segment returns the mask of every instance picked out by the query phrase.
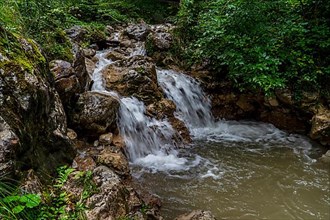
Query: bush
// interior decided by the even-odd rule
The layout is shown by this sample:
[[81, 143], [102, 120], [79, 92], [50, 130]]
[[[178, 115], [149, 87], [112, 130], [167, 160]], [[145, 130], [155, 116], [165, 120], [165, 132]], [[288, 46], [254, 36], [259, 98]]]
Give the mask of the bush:
[[[212, 68], [220, 74], [226, 69], [226, 76], [234, 82], [239, 88], [244, 89], [248, 88], [261, 89], [268, 94], [278, 88], [288, 87], [297, 92], [304, 90], [319, 91], [329, 96], [329, 86], [324, 83], [330, 81], [329, 55], [330, 51], [329, 10], [330, 3], [325, 1], [271, 0], [253, 0], [249, 1], [239, 0], [218, 0], [204, 1], [182, 0], [179, 15], [179, 25], [181, 29], [181, 37], [185, 40], [192, 62], [206, 60], [210, 62]], [[310, 10], [315, 13], [309, 14]]]

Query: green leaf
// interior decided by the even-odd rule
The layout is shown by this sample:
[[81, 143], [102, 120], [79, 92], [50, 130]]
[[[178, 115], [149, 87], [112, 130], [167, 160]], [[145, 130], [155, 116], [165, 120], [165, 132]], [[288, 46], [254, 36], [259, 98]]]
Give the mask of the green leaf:
[[15, 201], [19, 201], [20, 197], [21, 196], [16, 195], [14, 196], [8, 196], [3, 199], [4, 202], [6, 203], [10, 203]]
[[11, 210], [16, 214], [20, 213], [21, 212], [25, 209], [25, 206], [21, 205], [18, 205]]
[[41, 199], [39, 195], [35, 194], [26, 194], [28, 195], [24, 195], [20, 198], [20, 202], [25, 203], [27, 208], [33, 208], [37, 206], [41, 203]]

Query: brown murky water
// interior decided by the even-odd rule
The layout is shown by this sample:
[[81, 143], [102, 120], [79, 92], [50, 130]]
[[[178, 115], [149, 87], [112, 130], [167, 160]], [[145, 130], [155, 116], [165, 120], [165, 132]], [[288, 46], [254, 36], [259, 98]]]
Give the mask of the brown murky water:
[[330, 198], [329, 185], [330, 165], [313, 159], [318, 158], [324, 150], [317, 147], [312, 150], [306, 150], [280, 144], [269, 145], [233, 142], [208, 143], [199, 141], [190, 149], [180, 152], [185, 157], [189, 157], [193, 160], [199, 157], [201, 161], [199, 165], [186, 171], [170, 172], [160, 172], [152, 173], [144, 171], [137, 167], [133, 168], [133, 172], [136, 177], [136, 181], [141, 184], [154, 194], [160, 197], [163, 201], [162, 214], [166, 219], [173, 219], [178, 215], [197, 209], [210, 210], [219, 219], [321, 219], [330, 220]]

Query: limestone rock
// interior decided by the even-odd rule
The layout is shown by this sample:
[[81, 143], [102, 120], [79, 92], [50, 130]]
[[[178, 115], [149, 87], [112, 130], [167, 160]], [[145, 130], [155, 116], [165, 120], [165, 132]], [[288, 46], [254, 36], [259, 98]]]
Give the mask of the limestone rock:
[[159, 100], [162, 96], [162, 93], [157, 83], [157, 78], [155, 66], [150, 58], [145, 57], [141, 56], [135, 56], [128, 59], [126, 59], [120, 62], [116, 62], [110, 65], [104, 69], [102, 73], [105, 80], [105, 86], [107, 90], [113, 90], [117, 91], [120, 95], [125, 96], [134, 96], [139, 99], [145, 102], [147, 105]]
[[100, 163], [108, 167], [113, 168], [116, 173], [120, 175], [127, 176], [129, 175], [129, 168], [127, 159], [123, 154], [121, 151], [115, 150], [109, 147], [107, 147], [102, 151], [101, 151], [97, 158], [98, 163]]
[[90, 59], [96, 55], [96, 50], [95, 50], [91, 48], [85, 48], [84, 50], [83, 48], [83, 53], [84, 57], [89, 58]]
[[119, 176], [113, 171], [109, 168], [105, 166], [100, 166], [95, 168], [93, 172], [94, 178], [93, 178], [99, 190], [97, 194], [92, 195], [87, 201], [88, 210], [86, 211], [87, 219], [91, 220], [114, 219], [124, 216], [129, 213], [129, 208], [127, 202], [129, 199], [129, 193], [121, 182]]
[[10, 126], [6, 123], [2, 117], [0, 115], [0, 176], [4, 176], [9, 173], [13, 171], [14, 167], [13, 168], [14, 161], [12, 160], [16, 159], [13, 156], [15, 152], [19, 146], [19, 139], [16, 134], [12, 131]]
[[126, 58], [125, 55], [116, 51], [110, 51], [106, 56], [107, 59], [111, 59], [113, 61], [122, 60]]
[[125, 33], [131, 38], [139, 41], [141, 40], [145, 40], [150, 31], [150, 27], [146, 24], [145, 23], [141, 23], [139, 24], [134, 24], [130, 25], [126, 28]]
[[195, 210], [197, 211], [192, 211], [191, 213], [178, 216], [175, 220], [213, 220], [217, 219], [212, 215], [213, 214], [209, 211]]
[[73, 122], [77, 128], [89, 136], [93, 136], [97, 137], [101, 134], [106, 133], [111, 126], [115, 126], [119, 104], [118, 100], [108, 95], [96, 92], [84, 92], [80, 97], [76, 105], [75, 112], [73, 116]]
[[[50, 172], [62, 162], [72, 158], [74, 153], [71, 143], [66, 135], [66, 117], [59, 96], [54, 87], [54, 79], [49, 70], [46, 60], [43, 56], [37, 44], [31, 40], [24, 39], [16, 35], [13, 35], [0, 27], [0, 39], [6, 39], [6, 41], [11, 42], [11, 51], [15, 51], [15, 53], [9, 53], [5, 46], [0, 42], [0, 51], [8, 60], [0, 62], [0, 114], [2, 126], [1, 132], [3, 136], [1, 149], [4, 149], [5, 161], [9, 161], [13, 158], [20, 163], [16, 163], [18, 171], [21, 163], [30, 168], [40, 169], [44, 172]], [[5, 155], [9, 146], [11, 152], [9, 158]]]

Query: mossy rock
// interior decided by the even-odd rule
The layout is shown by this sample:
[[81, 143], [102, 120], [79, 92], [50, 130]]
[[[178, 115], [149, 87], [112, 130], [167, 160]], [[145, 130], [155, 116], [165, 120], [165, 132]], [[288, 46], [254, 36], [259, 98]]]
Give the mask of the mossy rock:
[[58, 95], [54, 88], [54, 80], [49, 71], [48, 64], [39, 47], [33, 40], [26, 39], [16, 34], [12, 34], [0, 26], [0, 116], [7, 125], [8, 129], [12, 131], [19, 139], [19, 147], [7, 158], [2, 158], [5, 160], [14, 160], [12, 169], [20, 170], [33, 168], [42, 172], [49, 173], [60, 164], [70, 160], [73, 155], [71, 144], [66, 136], [66, 117]]

